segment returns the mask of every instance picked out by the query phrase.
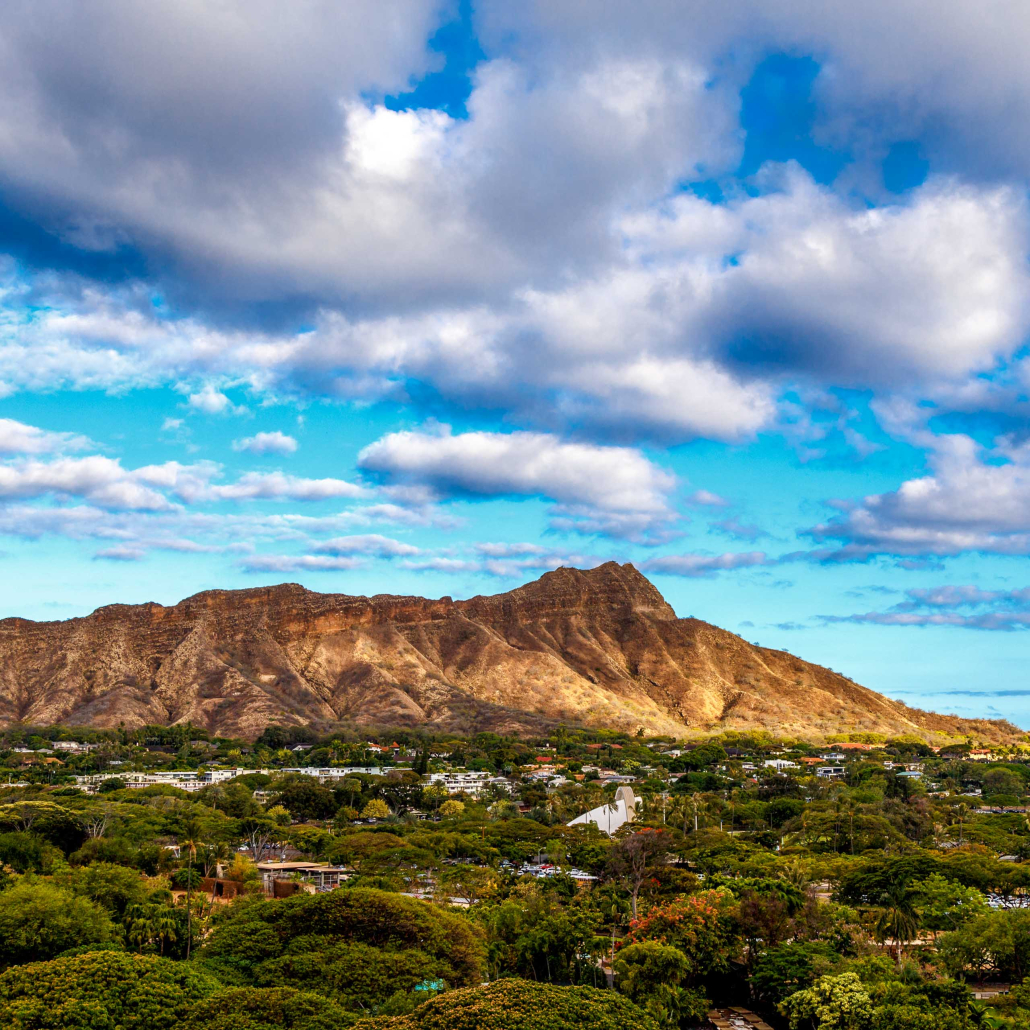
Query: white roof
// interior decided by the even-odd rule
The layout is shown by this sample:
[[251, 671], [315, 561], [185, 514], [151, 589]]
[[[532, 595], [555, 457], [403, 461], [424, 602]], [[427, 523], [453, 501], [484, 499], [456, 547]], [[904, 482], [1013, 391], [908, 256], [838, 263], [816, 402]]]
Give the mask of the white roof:
[[569, 822], [569, 826], [593, 823], [602, 831], [612, 835], [627, 823], [632, 821], [635, 816], [636, 799], [631, 788], [627, 786], [619, 788], [612, 803], [604, 805], [589, 811]]

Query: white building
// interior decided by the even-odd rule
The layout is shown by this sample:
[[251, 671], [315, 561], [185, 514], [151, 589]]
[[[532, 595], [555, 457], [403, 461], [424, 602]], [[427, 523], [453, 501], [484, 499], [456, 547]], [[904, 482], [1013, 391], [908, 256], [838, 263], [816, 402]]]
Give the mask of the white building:
[[764, 767], [773, 769], [778, 772], [790, 769], [798, 769], [797, 763], [784, 759], [771, 759], [763, 762]]
[[[158, 784], [169, 785], [187, 791], [197, 791], [208, 785], [225, 782], [240, 776], [255, 774], [275, 775], [294, 774], [310, 776], [322, 783], [339, 780], [357, 774], [376, 776], [386, 775], [393, 767], [365, 766], [361, 767], [296, 767], [279, 769], [219, 768], [197, 771], [119, 772], [116, 778], [124, 780], [129, 788], [141, 788]], [[76, 784], [89, 792], [94, 791], [106, 779], [115, 778], [109, 773], [74, 776]], [[462, 775], [486, 776], [490, 774], [477, 774]]]
[[442, 785], [451, 794], [463, 793], [472, 796], [478, 796], [488, 785], [492, 775], [487, 772], [436, 772], [428, 774], [429, 783]]
[[589, 811], [566, 824], [570, 826], [592, 823], [605, 833], [612, 835], [625, 825], [635, 819], [637, 800], [630, 786], [619, 786], [612, 803], [604, 805]]

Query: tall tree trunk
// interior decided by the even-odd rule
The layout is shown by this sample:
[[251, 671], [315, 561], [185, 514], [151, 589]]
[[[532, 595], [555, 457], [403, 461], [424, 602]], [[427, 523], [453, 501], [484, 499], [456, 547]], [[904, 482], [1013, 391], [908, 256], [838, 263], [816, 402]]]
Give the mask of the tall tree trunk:
[[187, 906], [187, 942], [186, 955], [187, 961], [190, 957], [192, 938], [192, 910], [191, 906], [192, 888], [192, 852], [190, 852], [190, 856], [188, 864]]

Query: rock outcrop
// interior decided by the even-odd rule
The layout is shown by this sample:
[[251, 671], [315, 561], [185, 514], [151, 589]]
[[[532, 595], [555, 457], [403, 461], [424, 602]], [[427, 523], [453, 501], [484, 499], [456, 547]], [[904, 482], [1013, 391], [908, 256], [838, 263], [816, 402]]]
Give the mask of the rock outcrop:
[[785, 652], [761, 648], [697, 619], [679, 619], [655, 587], [632, 566], [610, 563], [589, 571], [562, 568], [508, 593], [460, 601], [381, 595], [369, 598], [316, 593], [294, 584], [244, 590], [203, 592], [168, 608], [157, 604], [107, 606], [84, 618], [42, 624], [14, 618], [0, 621], [0, 725], [57, 723], [106, 727], [191, 722], [223, 735], [254, 736], [269, 724], [429, 725], [461, 732], [538, 730], [557, 721], [679, 735], [722, 728], [763, 728], [815, 738], [831, 733], [863, 730], [893, 733], [968, 733], [988, 741], [1020, 735], [1013, 725], [922, 713]]

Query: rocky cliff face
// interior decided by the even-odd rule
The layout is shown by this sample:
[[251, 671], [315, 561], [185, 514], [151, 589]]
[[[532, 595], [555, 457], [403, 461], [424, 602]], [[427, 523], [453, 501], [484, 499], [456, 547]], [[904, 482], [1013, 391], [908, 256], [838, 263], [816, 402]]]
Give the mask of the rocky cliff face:
[[970, 732], [983, 739], [1003, 739], [1019, 732], [1005, 723], [969, 721], [915, 711], [788, 653], [763, 649], [697, 619], [679, 619], [654, 586], [632, 566], [610, 563], [590, 571], [560, 569], [508, 593], [459, 601], [380, 595], [370, 598], [312, 592], [293, 584], [248, 590], [204, 592], [174, 605], [108, 606], [80, 619], [49, 623], [0, 620], [0, 724], [86, 724], [104, 727], [190, 721], [224, 735], [254, 736], [270, 723], [329, 726], [346, 720], [363, 724], [428, 724], [457, 731], [538, 729], [555, 721], [667, 733], [756, 727], [813, 737], [841, 731]]

